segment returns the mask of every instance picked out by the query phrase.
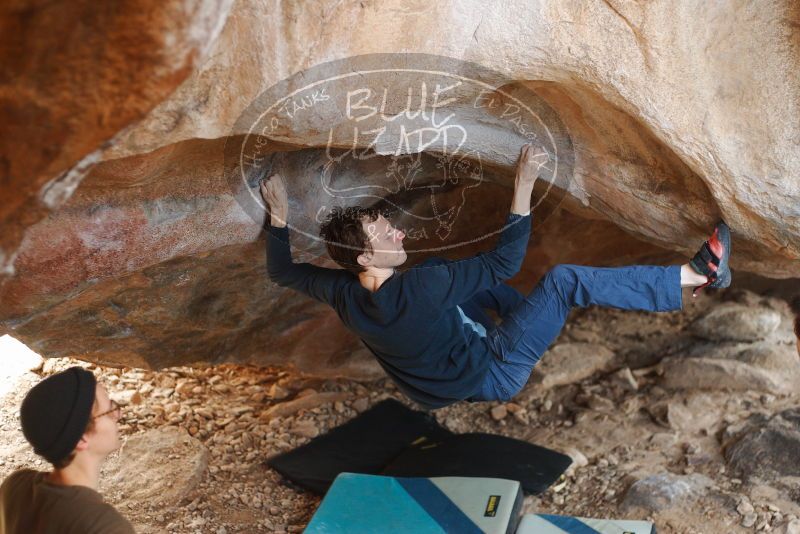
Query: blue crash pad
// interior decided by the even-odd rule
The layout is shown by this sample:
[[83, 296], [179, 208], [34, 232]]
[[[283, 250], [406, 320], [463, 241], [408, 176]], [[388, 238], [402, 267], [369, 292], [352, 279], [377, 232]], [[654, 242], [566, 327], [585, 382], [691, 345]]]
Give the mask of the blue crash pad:
[[522, 494], [519, 482], [500, 479], [456, 477], [416, 478], [402, 478], [346, 473], [342, 473], [337, 477], [304, 532], [311, 534], [347, 533], [352, 534], [411, 532], [418, 534], [440, 534], [447, 533], [472, 534], [509, 534], [514, 532], [522, 502]]

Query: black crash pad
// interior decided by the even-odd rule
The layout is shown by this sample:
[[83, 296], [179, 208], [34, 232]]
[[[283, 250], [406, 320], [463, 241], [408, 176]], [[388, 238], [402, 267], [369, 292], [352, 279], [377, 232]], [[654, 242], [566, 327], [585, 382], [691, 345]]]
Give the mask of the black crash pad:
[[527, 494], [544, 492], [572, 463], [569, 457], [552, 450], [508, 437], [482, 433], [454, 434], [441, 426], [427, 413], [413, 410], [393, 399], [386, 399], [342, 425], [291, 451], [277, 455], [267, 460], [268, 465], [299, 486], [321, 495], [325, 493], [338, 475], [343, 472], [369, 474], [379, 474], [397, 477], [442, 477], [446, 476], [500, 478], [519, 481]]
[[393, 399], [386, 399], [342, 425], [291, 451], [277, 455], [267, 460], [268, 465], [296, 484], [318, 494], [324, 494], [337, 476], [343, 472], [370, 474], [379, 474], [386, 465], [415, 442], [439, 441], [454, 434], [440, 426], [432, 416], [423, 412], [413, 410]]
[[442, 439], [411, 446], [387, 465], [381, 474], [396, 477], [444, 477], [448, 476], [498, 478], [520, 481], [525, 494], [536, 494], [544, 491], [561, 476], [571, 463], [570, 457], [555, 451], [526, 442], [503, 436], [481, 433], [469, 433], [447, 436]]

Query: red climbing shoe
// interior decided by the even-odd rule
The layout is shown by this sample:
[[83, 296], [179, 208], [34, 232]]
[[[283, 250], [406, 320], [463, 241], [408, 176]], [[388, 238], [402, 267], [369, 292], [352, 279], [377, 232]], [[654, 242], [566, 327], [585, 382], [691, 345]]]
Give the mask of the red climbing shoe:
[[724, 288], [730, 285], [732, 277], [728, 262], [731, 250], [730, 228], [721, 220], [715, 227], [713, 234], [702, 246], [689, 263], [695, 271], [707, 277], [708, 281], [703, 285], [693, 288], [693, 297], [702, 289], [706, 287], [719, 288]]

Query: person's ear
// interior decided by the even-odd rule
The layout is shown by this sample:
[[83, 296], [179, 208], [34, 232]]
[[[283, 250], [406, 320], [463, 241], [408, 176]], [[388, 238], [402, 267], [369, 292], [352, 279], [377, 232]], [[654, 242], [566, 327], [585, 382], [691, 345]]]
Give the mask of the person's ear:
[[360, 254], [357, 258], [357, 263], [363, 267], [368, 267], [372, 259], [372, 255], [367, 252], [365, 252]]
[[89, 445], [87, 438], [87, 434], [84, 434], [81, 438], [77, 444], [74, 451], [79, 452], [88, 449]]

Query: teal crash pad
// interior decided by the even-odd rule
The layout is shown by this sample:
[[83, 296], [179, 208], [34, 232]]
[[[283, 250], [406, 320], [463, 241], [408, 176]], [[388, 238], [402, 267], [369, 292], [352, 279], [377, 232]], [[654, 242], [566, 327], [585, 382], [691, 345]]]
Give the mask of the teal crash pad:
[[416, 534], [440, 534], [447, 533], [472, 534], [511, 534], [515, 530], [522, 502], [522, 494], [519, 482], [502, 479], [458, 477], [409, 478], [343, 473], [337, 477], [305, 530], [307, 534], [337, 533], [360, 534], [412, 532]]

